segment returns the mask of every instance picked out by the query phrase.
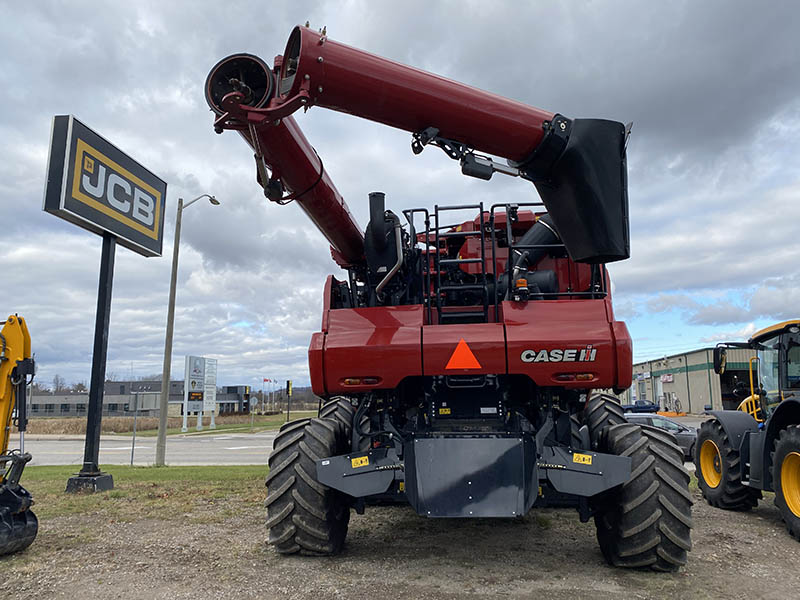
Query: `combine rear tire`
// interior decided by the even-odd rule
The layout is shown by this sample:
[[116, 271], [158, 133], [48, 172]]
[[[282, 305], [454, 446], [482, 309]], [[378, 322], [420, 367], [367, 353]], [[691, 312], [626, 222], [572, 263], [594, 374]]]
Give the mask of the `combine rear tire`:
[[[323, 405], [319, 412], [319, 418], [330, 418], [339, 421], [345, 430], [348, 441], [348, 452], [351, 448], [350, 444], [352, 439], [353, 421], [355, 417], [356, 409], [347, 398], [341, 397], [335, 397]], [[359, 439], [358, 449], [362, 451], [368, 450], [370, 441], [369, 437], [361, 436]], [[368, 431], [369, 419], [366, 415], [362, 415], [360, 431]]]
[[670, 434], [653, 428], [626, 423], [609, 427], [600, 438], [600, 449], [611, 454], [632, 457], [632, 475], [626, 483], [606, 494], [600, 499], [595, 516], [598, 542], [605, 558], [611, 564], [618, 567], [647, 568], [657, 571], [674, 571], [686, 563], [691, 544], [690, 532], [692, 525], [691, 509], [692, 501], [688, 486], [690, 475], [683, 467], [683, 453]]
[[773, 486], [775, 490], [775, 503], [778, 508], [790, 534], [800, 541], [800, 426], [795, 425], [787, 428], [780, 432], [772, 457], [772, 470]]
[[761, 491], [742, 485], [741, 480], [741, 464], [739, 452], [732, 445], [720, 422], [715, 418], [702, 423], [695, 447], [695, 462], [698, 485], [704, 497], [710, 505], [723, 509], [747, 511], [756, 506], [761, 495]]
[[37, 535], [38, 529], [38, 520], [32, 510], [26, 510], [16, 514], [11, 514], [9, 510], [4, 507], [0, 507], [0, 556], [15, 553], [23, 550], [32, 544]]
[[346, 536], [350, 514], [350, 503], [347, 496], [318, 482], [316, 478], [316, 461], [321, 459], [346, 453], [350, 449], [343, 425], [336, 420], [315, 418], [302, 425], [299, 420], [295, 426], [284, 429], [275, 439], [269, 461], [270, 472], [266, 481], [268, 492], [266, 503], [270, 544], [275, 546], [278, 553], [287, 554], [298, 553], [316, 555], [333, 555], [341, 550]]
[[598, 442], [603, 431], [610, 426], [626, 423], [623, 409], [616, 397], [606, 394], [596, 394], [590, 398], [587, 407], [584, 412], [584, 418], [589, 429], [591, 442], [594, 448], [598, 448]]
[[280, 432], [286, 431], [288, 428], [293, 430], [298, 428], [303, 427], [309, 423], [311, 419], [309, 418], [300, 418], [302, 419], [293, 420], [285, 423], [280, 426], [279, 431]]
[[572, 414], [570, 417], [570, 447], [574, 450], [582, 449], [583, 443], [580, 433], [580, 429], [582, 425], [582, 414]]
[[318, 418], [332, 418], [341, 422], [349, 433], [352, 428], [352, 424], [356, 410], [348, 399], [343, 397], [336, 397], [323, 404], [319, 411]]

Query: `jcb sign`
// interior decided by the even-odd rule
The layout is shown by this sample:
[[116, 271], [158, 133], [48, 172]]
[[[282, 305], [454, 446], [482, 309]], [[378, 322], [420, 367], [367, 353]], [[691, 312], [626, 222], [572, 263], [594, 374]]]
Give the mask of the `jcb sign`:
[[161, 256], [163, 224], [166, 190], [166, 183], [72, 116], [55, 116], [53, 121], [44, 204], [44, 210], [96, 233], [110, 232], [117, 237], [117, 242], [145, 256]]

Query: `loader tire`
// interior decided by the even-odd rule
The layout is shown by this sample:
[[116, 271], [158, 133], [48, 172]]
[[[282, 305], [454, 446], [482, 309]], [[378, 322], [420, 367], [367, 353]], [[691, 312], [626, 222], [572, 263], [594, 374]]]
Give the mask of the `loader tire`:
[[16, 514], [11, 514], [7, 508], [0, 507], [0, 556], [19, 552], [30, 546], [37, 536], [38, 528], [38, 520], [32, 510], [26, 510]]
[[[340, 422], [344, 427], [349, 443], [352, 439], [353, 421], [355, 417], [356, 409], [347, 398], [341, 397], [335, 397], [323, 405], [319, 411], [319, 418], [331, 418]], [[358, 451], [365, 451], [369, 449], [370, 439], [365, 436], [360, 436], [358, 443]], [[363, 414], [360, 420], [361, 424], [360, 431], [368, 431], [369, 417]], [[353, 448], [348, 445], [348, 451]]]
[[281, 554], [335, 555], [342, 549], [347, 532], [350, 515], [350, 499], [345, 495], [318, 482], [316, 478], [316, 460], [346, 453], [349, 449], [343, 425], [336, 420], [315, 418], [302, 426], [299, 422], [279, 433], [273, 443], [273, 450], [268, 460], [270, 471], [266, 481], [268, 490], [266, 502], [267, 512], [268, 541]]
[[795, 425], [788, 427], [780, 432], [772, 457], [772, 479], [775, 492], [775, 503], [779, 510], [789, 533], [800, 542], [800, 426]]
[[594, 449], [597, 449], [600, 437], [606, 428], [626, 422], [623, 409], [616, 397], [606, 394], [596, 394], [591, 397], [584, 412], [584, 418], [589, 430], [591, 442]]
[[609, 564], [619, 567], [649, 569], [655, 571], [675, 571], [687, 562], [687, 553], [691, 549], [692, 499], [688, 486], [690, 475], [683, 466], [683, 453], [671, 434], [651, 427], [626, 423], [609, 427], [600, 438], [600, 447], [602, 451], [621, 456], [629, 456], [632, 460], [630, 480], [600, 497], [595, 515], [597, 537], [602, 553]]
[[741, 463], [739, 451], [734, 447], [718, 419], [711, 419], [702, 423], [697, 438], [694, 457], [698, 486], [707, 502], [713, 506], [728, 510], [747, 511], [756, 506], [761, 495], [761, 491], [743, 485], [741, 481]]

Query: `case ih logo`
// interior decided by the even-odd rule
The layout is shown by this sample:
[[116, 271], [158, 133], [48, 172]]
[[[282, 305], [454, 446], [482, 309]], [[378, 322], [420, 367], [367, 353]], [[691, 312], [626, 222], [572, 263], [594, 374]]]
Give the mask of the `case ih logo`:
[[548, 350], [544, 349], [539, 351], [533, 350], [526, 350], [521, 353], [521, 360], [526, 363], [547, 362], [591, 362], [595, 361], [597, 350], [592, 347], [592, 345], [588, 345], [584, 348], [580, 349], [554, 349]]

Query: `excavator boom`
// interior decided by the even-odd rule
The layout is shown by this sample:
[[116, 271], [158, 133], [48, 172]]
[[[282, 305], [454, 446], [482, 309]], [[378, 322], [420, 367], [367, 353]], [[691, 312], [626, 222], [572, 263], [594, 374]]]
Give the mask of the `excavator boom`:
[[[31, 350], [31, 342], [26, 323], [22, 317], [12, 315], [7, 318], [0, 330], [0, 423], [2, 427], [0, 434], [0, 486], [0, 556], [23, 550], [33, 542], [38, 532], [38, 520], [30, 508], [33, 503], [30, 493], [18, 484], [25, 466], [31, 459], [31, 455], [23, 449], [8, 451], [11, 432], [12, 420], [23, 436], [26, 426], [26, 388], [35, 371]], [[15, 406], [17, 411], [14, 419]]]

